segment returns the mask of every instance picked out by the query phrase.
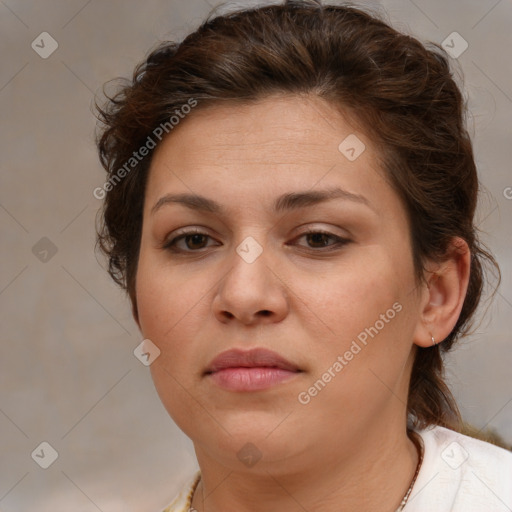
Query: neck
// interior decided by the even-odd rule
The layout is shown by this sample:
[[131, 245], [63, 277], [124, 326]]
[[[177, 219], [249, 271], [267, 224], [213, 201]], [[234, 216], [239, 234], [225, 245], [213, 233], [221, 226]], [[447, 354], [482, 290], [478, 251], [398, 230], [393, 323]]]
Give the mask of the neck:
[[303, 454], [289, 465], [288, 470], [281, 468], [279, 472], [273, 471], [272, 466], [255, 471], [258, 465], [246, 471], [240, 472], [221, 465], [210, 459], [196, 447], [196, 451], [201, 469], [201, 480], [194, 495], [192, 506], [199, 512], [218, 512], [228, 510], [236, 510], [240, 512], [269, 512], [314, 510], [318, 512], [339, 512], [341, 503], [345, 512], [395, 511], [409, 487], [418, 463], [418, 454], [415, 445], [407, 435], [405, 429], [390, 421], [384, 430], [381, 425], [373, 425], [370, 431], [352, 440], [349, 448], [335, 441], [323, 452], [316, 448], [313, 453]]

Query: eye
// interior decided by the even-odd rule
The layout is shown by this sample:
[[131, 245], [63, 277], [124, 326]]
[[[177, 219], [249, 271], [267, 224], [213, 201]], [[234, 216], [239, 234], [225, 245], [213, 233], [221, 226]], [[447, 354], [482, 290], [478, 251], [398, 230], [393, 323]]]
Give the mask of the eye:
[[334, 250], [351, 242], [349, 240], [325, 231], [319, 230], [310, 230], [295, 239], [298, 240], [305, 238], [307, 242], [307, 246], [301, 246], [309, 249], [315, 249]]
[[171, 239], [164, 244], [163, 248], [175, 252], [198, 252], [202, 249], [208, 247], [207, 243], [208, 239], [213, 240], [209, 235], [198, 230], [188, 230], [190, 231], [183, 232], [177, 236]]

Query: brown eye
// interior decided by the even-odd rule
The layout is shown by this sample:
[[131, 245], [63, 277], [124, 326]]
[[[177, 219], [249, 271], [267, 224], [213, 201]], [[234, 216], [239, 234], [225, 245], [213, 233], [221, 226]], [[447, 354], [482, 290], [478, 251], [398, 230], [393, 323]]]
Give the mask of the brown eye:
[[183, 238], [185, 241], [185, 245], [190, 249], [199, 249], [204, 247], [206, 242], [207, 237], [203, 234], [194, 234], [192, 235], [187, 235]]
[[163, 247], [165, 249], [176, 253], [199, 252], [207, 247], [215, 244], [207, 243], [214, 240], [207, 234], [197, 231], [187, 231], [189, 232], [184, 232], [165, 243]]
[[323, 247], [329, 245], [329, 240], [330, 236], [325, 233], [319, 232], [317, 233], [310, 233], [306, 235], [307, 239], [309, 245], [313, 247]]
[[317, 252], [321, 252], [322, 248], [324, 251], [335, 250], [351, 242], [350, 241], [328, 232], [320, 231], [309, 231], [299, 236], [297, 240], [305, 238], [307, 245], [299, 244], [298, 245], [307, 249], [317, 249]]

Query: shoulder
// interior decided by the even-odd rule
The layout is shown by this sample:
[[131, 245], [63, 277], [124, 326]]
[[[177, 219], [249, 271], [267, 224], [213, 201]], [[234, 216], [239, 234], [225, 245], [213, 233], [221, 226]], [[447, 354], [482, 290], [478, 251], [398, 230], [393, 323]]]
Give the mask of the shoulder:
[[194, 476], [190, 478], [174, 499], [162, 512], [189, 512], [191, 505], [193, 495], [196, 488], [199, 482], [200, 478], [200, 472], [198, 471]]
[[462, 512], [482, 512], [512, 509], [512, 452], [481, 440], [470, 437], [440, 426], [435, 426], [418, 432], [424, 445], [424, 459], [406, 509], [407, 512], [439, 511]]
[[471, 437], [440, 426], [437, 426], [418, 433], [429, 446], [431, 450], [438, 454], [448, 467], [454, 469], [455, 466], [464, 468], [465, 471], [470, 470], [478, 471], [482, 470], [487, 473], [493, 473], [510, 472], [512, 469], [512, 452], [483, 440]]

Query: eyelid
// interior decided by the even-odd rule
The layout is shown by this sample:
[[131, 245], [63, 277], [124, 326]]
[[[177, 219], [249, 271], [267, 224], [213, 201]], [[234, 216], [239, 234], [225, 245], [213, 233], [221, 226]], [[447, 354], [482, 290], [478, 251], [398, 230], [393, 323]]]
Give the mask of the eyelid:
[[320, 233], [339, 239], [344, 240], [348, 240], [352, 238], [351, 233], [344, 229], [344, 233], [336, 233], [334, 227], [330, 228], [331, 227], [325, 227], [313, 225], [313, 227], [310, 222], [304, 229], [300, 226], [297, 228], [298, 234], [295, 236], [298, 237], [312, 233]]

